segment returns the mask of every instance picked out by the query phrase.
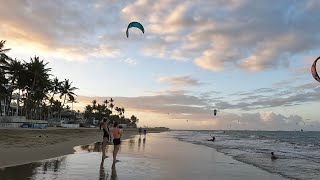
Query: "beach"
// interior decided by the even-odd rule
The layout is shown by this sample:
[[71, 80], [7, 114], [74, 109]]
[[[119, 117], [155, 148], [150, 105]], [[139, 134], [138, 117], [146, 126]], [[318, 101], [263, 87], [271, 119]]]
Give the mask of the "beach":
[[[73, 146], [84, 145], [89, 144], [95, 142], [102, 142], [102, 132], [99, 132], [99, 128], [78, 128], [74, 129], [58, 128], [36, 129], [23, 129], [19, 128], [17, 129], [13, 128], [11, 129], [0, 129], [0, 167], [12, 166], [41, 160], [65, 155], [74, 153]], [[133, 128], [134, 129], [126, 129], [123, 138], [124, 139], [128, 138], [134, 135], [138, 134], [138, 130]], [[160, 132], [164, 130], [158, 129], [148, 129], [148, 132]]]
[[[138, 135], [123, 141], [118, 158], [121, 161], [113, 165], [111, 156], [103, 161], [105, 162], [101, 162], [101, 153], [98, 148], [92, 148], [94, 151], [87, 151], [88, 147], [94, 147], [95, 145], [82, 146], [74, 147], [77, 151], [73, 154], [32, 163], [23, 165], [4, 168], [0, 169], [0, 178], [5, 179], [100, 179], [137, 179], [142, 180], [157, 179], [184, 179], [191, 180], [195, 179], [202, 180], [212, 179], [227, 180], [239, 180], [243, 179], [252, 180], [283, 180], [284, 178], [276, 174], [273, 174], [250, 165], [235, 160], [219, 152], [212, 148], [181, 141], [174, 137], [172, 132], [165, 132], [161, 133], [149, 133], [146, 137]], [[108, 146], [108, 150], [107, 155], [112, 156], [112, 146]]]

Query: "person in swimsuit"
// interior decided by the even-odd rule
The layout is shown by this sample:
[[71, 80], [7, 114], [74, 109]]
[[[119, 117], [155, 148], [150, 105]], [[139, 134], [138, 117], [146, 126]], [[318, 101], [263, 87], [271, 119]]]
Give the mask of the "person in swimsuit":
[[118, 122], [116, 122], [115, 121], [114, 126], [112, 129], [113, 141], [114, 146], [113, 157], [113, 161], [114, 163], [117, 162], [119, 161], [116, 159], [120, 146], [121, 143], [120, 136], [121, 135], [120, 130], [118, 127]]
[[108, 124], [110, 120], [107, 118], [103, 118], [103, 122], [100, 125], [100, 132], [102, 127], [103, 131], [103, 136], [102, 151], [102, 159], [105, 159], [107, 157], [106, 154], [106, 146], [110, 141], [111, 137], [110, 135], [110, 131], [108, 125]]

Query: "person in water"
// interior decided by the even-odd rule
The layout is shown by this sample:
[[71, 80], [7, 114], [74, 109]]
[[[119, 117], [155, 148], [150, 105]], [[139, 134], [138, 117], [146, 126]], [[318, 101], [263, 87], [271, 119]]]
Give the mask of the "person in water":
[[119, 161], [116, 159], [120, 146], [121, 143], [120, 136], [121, 135], [120, 130], [118, 126], [118, 122], [116, 122], [115, 121], [114, 126], [112, 129], [113, 141], [114, 146], [113, 157], [113, 161], [114, 163], [117, 162]]
[[100, 132], [102, 127], [103, 132], [103, 136], [102, 149], [102, 159], [105, 159], [107, 157], [106, 154], [106, 146], [110, 141], [111, 140], [110, 131], [108, 125], [108, 124], [110, 120], [107, 118], [103, 118], [103, 122], [100, 125]]
[[213, 138], [208, 140], [209, 141], [215, 141], [215, 137], [211, 135], [209, 135]]
[[271, 159], [273, 160], [278, 159], [278, 157], [274, 155], [274, 152], [271, 152]]

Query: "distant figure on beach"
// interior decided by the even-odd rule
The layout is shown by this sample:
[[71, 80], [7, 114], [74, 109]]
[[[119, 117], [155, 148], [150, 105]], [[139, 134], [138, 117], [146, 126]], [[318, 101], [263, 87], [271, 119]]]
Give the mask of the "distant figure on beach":
[[139, 133], [141, 137], [142, 130], [141, 126], [139, 129]]
[[278, 157], [274, 155], [274, 152], [271, 152], [271, 159], [273, 160], [278, 159]]
[[144, 128], [144, 136], [146, 136], [147, 132], [146, 128], [145, 130]]
[[120, 130], [118, 126], [118, 122], [115, 122], [114, 125], [113, 129], [112, 127], [113, 142], [114, 146], [113, 157], [113, 162], [115, 163], [119, 161], [116, 159], [120, 146], [121, 143], [120, 136], [121, 135]]
[[214, 142], [215, 141], [215, 137], [211, 135], [209, 135], [213, 138], [208, 140], [209, 141], [213, 141]]
[[107, 118], [103, 118], [103, 122], [100, 125], [100, 132], [102, 127], [103, 131], [103, 136], [102, 151], [102, 159], [106, 158], [107, 157], [106, 154], [106, 145], [110, 142], [111, 138], [110, 131], [108, 125], [108, 124], [110, 120]]

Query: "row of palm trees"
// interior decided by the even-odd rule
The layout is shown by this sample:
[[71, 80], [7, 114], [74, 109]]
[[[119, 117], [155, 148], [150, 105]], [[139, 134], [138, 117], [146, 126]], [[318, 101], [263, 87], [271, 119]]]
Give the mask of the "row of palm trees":
[[[107, 99], [102, 102], [102, 104], [97, 103], [96, 99], [92, 101], [90, 105], [89, 103], [85, 108], [84, 114], [84, 118], [89, 119], [93, 119], [100, 120], [104, 118], [105, 117], [109, 117], [112, 123], [116, 121], [120, 123], [126, 124], [132, 127], [136, 127], [139, 120], [136, 116], [132, 115], [130, 118], [126, 118], [124, 114], [125, 112], [125, 108], [123, 107], [115, 107], [114, 100], [115, 99], [110, 98], [110, 100]], [[113, 108], [117, 113], [118, 114], [113, 114]]]
[[[72, 82], [67, 79], [61, 81], [56, 77], [51, 79], [52, 75], [50, 74], [51, 68], [48, 68], [48, 63], [36, 56], [32, 58], [31, 57], [29, 62], [11, 58], [5, 54], [11, 50], [5, 47], [5, 41], [1, 40], [0, 43], [0, 108], [0, 115], [11, 115], [15, 112], [17, 115], [26, 116], [27, 119], [44, 119], [59, 118], [61, 111], [65, 108], [66, 102], [75, 102], [76, 95], [74, 92], [77, 88], [72, 86]], [[10, 105], [13, 100], [16, 100], [17, 104], [18, 110], [14, 110]]]

